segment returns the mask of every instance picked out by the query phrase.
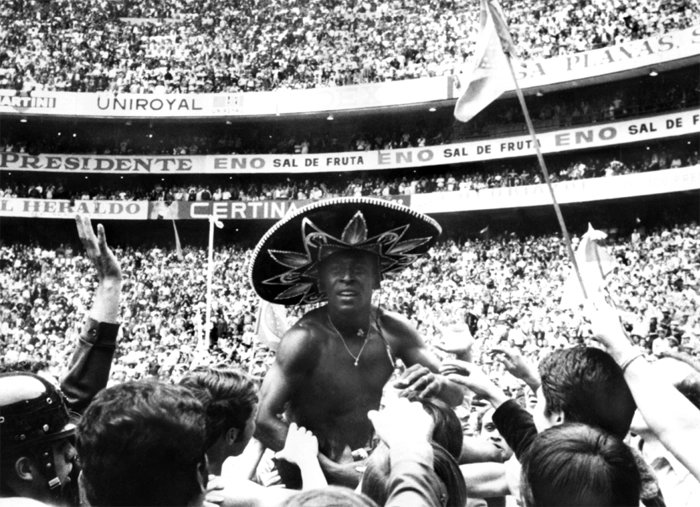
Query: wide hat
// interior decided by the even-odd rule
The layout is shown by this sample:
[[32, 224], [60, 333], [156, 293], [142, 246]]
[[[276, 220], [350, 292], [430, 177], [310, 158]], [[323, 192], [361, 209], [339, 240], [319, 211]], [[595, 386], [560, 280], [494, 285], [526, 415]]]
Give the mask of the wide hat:
[[401, 270], [426, 254], [441, 232], [441, 227], [435, 220], [395, 201], [360, 197], [324, 199], [293, 211], [273, 226], [263, 237], [254, 250], [250, 271], [251, 282], [256, 292], [262, 299], [272, 303], [283, 305], [311, 304], [325, 301], [327, 296], [318, 289], [318, 269], [320, 262], [335, 253], [350, 250], [367, 251], [377, 256], [380, 276]]

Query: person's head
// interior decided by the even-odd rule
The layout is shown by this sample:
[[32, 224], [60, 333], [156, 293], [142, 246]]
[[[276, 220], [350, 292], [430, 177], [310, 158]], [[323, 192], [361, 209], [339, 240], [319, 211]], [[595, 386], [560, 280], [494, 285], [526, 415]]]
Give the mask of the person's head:
[[[385, 275], [400, 271], [427, 254], [441, 232], [441, 228], [435, 220], [393, 201], [372, 198], [352, 197], [328, 199], [310, 204], [288, 214], [268, 231], [255, 247], [250, 267], [250, 279], [255, 291], [263, 300], [280, 305], [314, 304], [323, 302], [327, 297], [327, 291], [331, 291], [327, 261], [344, 252], [355, 252], [339, 258], [347, 260], [373, 259], [369, 287], [374, 289]], [[324, 271], [325, 292], [320, 286], [322, 267]]]
[[366, 495], [357, 492], [349, 488], [338, 486], [327, 486], [303, 491], [298, 494], [291, 496], [283, 505], [283, 507], [378, 507], [376, 503]]
[[255, 429], [255, 419], [258, 400], [258, 392], [256, 383], [251, 376], [241, 370], [203, 366], [195, 369], [187, 374], [180, 380], [179, 384], [192, 390], [195, 395], [202, 403], [205, 409], [207, 426], [207, 437], [205, 446], [208, 450], [215, 445], [225, 448], [230, 456], [235, 456], [240, 454], [251, 439]]
[[205, 453], [206, 423], [204, 408], [189, 389], [150, 380], [126, 382], [101, 391], [87, 408], [76, 430], [78, 452], [82, 464], [81, 485], [90, 506], [192, 506], [201, 504], [207, 480], [207, 469]]
[[[466, 505], [467, 497], [466, 483], [456, 460], [450, 453], [437, 443], [431, 442], [434, 455], [433, 467], [436, 475], [441, 481], [441, 487], [442, 493], [440, 498], [442, 507], [462, 507]], [[384, 443], [380, 443], [370, 456], [361, 481], [361, 491], [381, 506], [385, 505], [391, 492], [389, 487], [390, 483], [391, 466], [390, 453], [389, 449]]]
[[409, 401], [413, 401], [420, 402], [423, 406], [424, 410], [432, 417], [434, 424], [432, 439], [438, 444], [448, 451], [456, 460], [460, 459], [464, 437], [460, 420], [456, 413], [448, 404], [437, 398], [422, 398], [416, 395], [408, 395]]
[[379, 288], [380, 281], [377, 256], [370, 252], [359, 250], [347, 249], [334, 254], [323, 260], [319, 267], [319, 290], [326, 295], [330, 305], [340, 310], [367, 307], [371, 304], [372, 290]]
[[71, 493], [66, 489], [72, 480], [70, 476], [73, 469], [76, 452], [73, 444], [74, 426], [62, 395], [51, 383], [38, 375], [26, 372], [0, 374], [0, 496], [18, 496], [53, 503]]
[[504, 462], [511, 458], [513, 454], [513, 452], [506, 441], [504, 440], [493, 421], [494, 408], [490, 407], [488, 409], [480, 413], [477, 419], [477, 424], [476, 429], [480, 438], [484, 439], [495, 446], [499, 451], [502, 461]]
[[636, 461], [629, 447], [619, 439], [597, 428], [578, 423], [566, 423], [548, 429], [538, 434], [522, 459], [521, 482], [521, 494], [524, 507], [639, 507], [641, 480]]
[[600, 349], [589, 347], [575, 347], [555, 351], [540, 362], [539, 369], [541, 380], [541, 386], [537, 393], [537, 404], [534, 411], [534, 421], [538, 431], [566, 422], [579, 422], [598, 427], [622, 439], [629, 430], [636, 406], [621, 369], [610, 355]]

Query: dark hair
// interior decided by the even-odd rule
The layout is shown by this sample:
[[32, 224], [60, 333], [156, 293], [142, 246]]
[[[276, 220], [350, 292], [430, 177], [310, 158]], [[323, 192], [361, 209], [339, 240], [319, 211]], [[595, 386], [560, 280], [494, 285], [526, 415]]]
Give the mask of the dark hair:
[[83, 467], [82, 471], [87, 499], [92, 506], [189, 506], [202, 492], [202, 482], [206, 485], [205, 434], [205, 419], [203, 407], [189, 389], [152, 380], [142, 380], [123, 383], [101, 391], [87, 408], [77, 429], [77, 448]]
[[195, 395], [202, 403], [205, 409], [207, 424], [206, 448], [211, 447], [222, 434], [230, 428], [235, 428], [242, 431], [251, 417], [258, 402], [257, 383], [246, 373], [236, 369], [205, 367], [198, 367], [184, 376], [179, 384], [192, 390]]
[[284, 507], [378, 507], [376, 503], [366, 495], [357, 492], [349, 488], [338, 486], [328, 486], [304, 491], [291, 497], [284, 503]]
[[411, 401], [415, 401], [419, 402], [423, 405], [423, 409], [431, 416], [434, 422], [434, 426], [432, 438], [435, 442], [444, 448], [458, 461], [461, 456], [464, 436], [463, 435], [461, 421], [453, 409], [447, 404], [441, 400], [436, 398], [420, 398], [414, 392], [407, 397]]
[[526, 507], [569, 507], [579, 506], [616, 507], [639, 507], [641, 484], [640, 473], [631, 450], [619, 439], [599, 429], [580, 423], [565, 423], [548, 429], [537, 435], [532, 444], [523, 456], [521, 478], [521, 496]]
[[555, 351], [540, 362], [539, 369], [542, 390], [546, 403], [546, 412], [563, 411], [567, 422], [579, 422], [599, 427], [619, 438], [623, 438], [629, 430], [636, 406], [621, 369], [610, 355], [600, 349], [589, 347], [576, 347]]
[[[441, 505], [445, 507], [463, 507], [467, 501], [467, 491], [465, 482], [457, 461], [447, 450], [435, 442], [431, 442], [434, 454], [433, 467], [436, 475], [442, 482], [445, 492]], [[384, 505], [387, 501], [391, 492], [389, 488], [389, 479], [391, 472], [391, 464], [388, 447], [381, 445], [375, 449], [368, 461], [362, 480], [362, 492], [380, 505]]]
[[675, 384], [676, 389], [694, 405], [698, 409], [700, 409], [700, 375], [692, 373], [679, 382]]

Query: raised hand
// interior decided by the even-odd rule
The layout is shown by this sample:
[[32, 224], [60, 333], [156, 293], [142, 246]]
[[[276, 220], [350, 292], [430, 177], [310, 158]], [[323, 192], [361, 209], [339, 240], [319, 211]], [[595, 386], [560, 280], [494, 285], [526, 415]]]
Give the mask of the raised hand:
[[400, 397], [406, 397], [413, 393], [422, 398], [426, 398], [432, 396], [436, 396], [440, 391], [445, 380], [442, 376], [434, 373], [426, 367], [419, 364], [416, 364], [405, 370], [401, 377], [393, 384], [396, 388], [401, 390]]
[[497, 360], [503, 364], [507, 371], [517, 378], [521, 379], [531, 387], [535, 392], [540, 385], [540, 381], [538, 373], [534, 366], [526, 361], [518, 349], [509, 347], [501, 347], [497, 346], [492, 348], [490, 352]]
[[316, 460], [318, 453], [318, 443], [317, 439], [312, 432], [305, 429], [292, 422], [289, 427], [284, 447], [281, 451], [277, 452], [275, 457], [299, 465], [307, 460], [311, 459]]
[[98, 236], [94, 234], [90, 218], [80, 215], [76, 215], [76, 223], [79, 237], [85, 248], [88, 257], [97, 270], [98, 276], [98, 284], [90, 314], [91, 318], [99, 322], [116, 323], [118, 318], [122, 284], [122, 272], [119, 262], [107, 244], [104, 228], [100, 223], [97, 228]]
[[472, 363], [458, 360], [445, 360], [441, 367], [440, 372], [449, 380], [471, 390], [476, 394], [487, 400], [496, 407], [509, 399], [498, 386], [496, 386], [480, 368]]
[[456, 354], [458, 359], [467, 360], [471, 353], [475, 341], [467, 325], [465, 324], [453, 324], [442, 329], [442, 338], [441, 342], [435, 344], [436, 348], [444, 352]]
[[409, 445], [427, 442], [432, 434], [434, 426], [434, 422], [431, 416], [423, 409], [423, 405], [419, 402], [411, 402], [404, 398], [397, 398], [388, 403], [384, 409], [380, 411], [372, 410], [368, 412], [368, 416], [374, 427], [378, 437], [390, 448], [397, 446]]
[[93, 230], [90, 217], [77, 215], [75, 216], [78, 234], [85, 249], [88, 257], [98, 271], [98, 280], [121, 280], [122, 276], [120, 264], [107, 244], [104, 228], [102, 224], [98, 224], [96, 237]]

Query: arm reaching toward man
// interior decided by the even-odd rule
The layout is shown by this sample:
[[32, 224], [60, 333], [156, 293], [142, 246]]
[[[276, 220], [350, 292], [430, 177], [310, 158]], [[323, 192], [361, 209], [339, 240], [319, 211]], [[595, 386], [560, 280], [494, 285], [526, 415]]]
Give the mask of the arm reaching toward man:
[[621, 323], [619, 314], [612, 306], [602, 300], [589, 303], [588, 315], [592, 325], [593, 336], [607, 348], [608, 352], [621, 367], [638, 408], [648, 426], [656, 435], [664, 446], [691, 472], [696, 479], [700, 480], [700, 411], [672, 385], [654, 378], [651, 366], [644, 357], [642, 352], [630, 342]]

